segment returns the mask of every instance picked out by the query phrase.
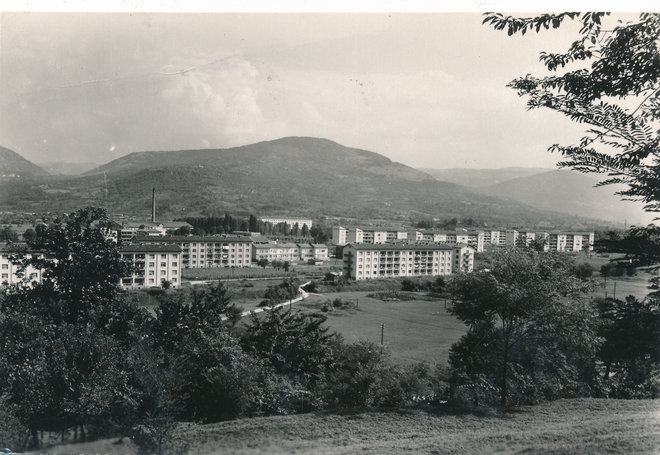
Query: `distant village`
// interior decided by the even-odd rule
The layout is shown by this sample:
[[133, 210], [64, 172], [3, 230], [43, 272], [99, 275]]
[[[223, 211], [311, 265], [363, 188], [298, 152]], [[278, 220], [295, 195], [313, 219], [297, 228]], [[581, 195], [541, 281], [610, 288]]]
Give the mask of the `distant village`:
[[[354, 280], [400, 277], [443, 276], [458, 272], [472, 272], [474, 265], [474, 254], [493, 248], [537, 244], [544, 251], [572, 252], [593, 251], [594, 232], [538, 232], [521, 230], [473, 229], [456, 228], [452, 230], [396, 229], [345, 227], [337, 225], [332, 228], [332, 245], [301, 242], [289, 243], [270, 239], [260, 233], [245, 231], [211, 235], [173, 235], [173, 233], [192, 232], [193, 226], [185, 221], [157, 222], [154, 209], [151, 221], [110, 221], [103, 227], [106, 237], [118, 243], [123, 257], [134, 264], [134, 274], [121, 280], [123, 289], [137, 289], [167, 285], [174, 288], [181, 286], [181, 270], [189, 268], [236, 267], [258, 267], [276, 263], [321, 265], [330, 258], [342, 259], [342, 270], [339, 274]], [[0, 261], [2, 282], [13, 283], [21, 280], [10, 260], [11, 251], [18, 245], [4, 245]], [[308, 232], [312, 227], [312, 219], [284, 217], [260, 217], [263, 223], [284, 224], [289, 228], [297, 226]], [[26, 270], [26, 277], [31, 280], [41, 280], [40, 270]], [[33, 254], [47, 254], [36, 250]]]

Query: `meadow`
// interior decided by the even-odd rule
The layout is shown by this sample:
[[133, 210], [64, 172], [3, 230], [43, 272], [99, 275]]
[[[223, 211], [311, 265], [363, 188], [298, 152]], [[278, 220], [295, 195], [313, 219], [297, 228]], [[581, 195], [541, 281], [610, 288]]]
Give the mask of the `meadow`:
[[[347, 455], [351, 454], [398, 455], [402, 453], [429, 454], [548, 454], [552, 455], [585, 454], [656, 454], [660, 452], [660, 402], [651, 400], [573, 399], [517, 408], [508, 412], [485, 410], [462, 413], [452, 409], [406, 409], [336, 414], [323, 413], [242, 419], [207, 425], [183, 424], [179, 434], [191, 443], [190, 454], [209, 455], [247, 455], [284, 454]], [[113, 453], [138, 454], [136, 449], [126, 437], [120, 444], [116, 439], [92, 443], [59, 446], [47, 450], [51, 453]]]

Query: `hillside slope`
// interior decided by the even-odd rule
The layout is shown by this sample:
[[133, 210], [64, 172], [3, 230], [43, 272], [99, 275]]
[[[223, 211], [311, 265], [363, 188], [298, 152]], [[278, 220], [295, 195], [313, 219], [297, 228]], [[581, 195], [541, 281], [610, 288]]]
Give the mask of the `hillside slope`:
[[517, 178], [530, 176], [550, 171], [553, 169], [541, 168], [508, 167], [497, 169], [475, 169], [463, 168], [441, 169], [432, 169], [420, 168], [419, 170], [428, 174], [441, 181], [454, 183], [465, 186], [472, 189], [498, 184]]
[[0, 177], [8, 176], [19, 177], [29, 177], [49, 174], [45, 170], [24, 158], [19, 154], [9, 149], [0, 146]]
[[110, 212], [148, 217], [151, 211], [152, 188], [156, 188], [158, 219], [169, 219], [179, 217], [231, 213], [237, 215], [252, 213], [263, 215], [328, 216], [367, 219], [472, 218], [476, 221], [505, 225], [509, 223], [535, 225], [541, 222], [550, 225], [565, 226], [574, 224], [577, 217], [539, 211], [518, 201], [476, 193], [456, 184], [438, 181], [429, 175], [372, 152], [345, 147], [328, 140], [311, 138], [284, 138], [277, 140], [229, 149], [133, 153], [91, 171], [80, 177], [51, 176], [39, 182], [10, 182], [0, 188], [0, 202], [9, 209], [36, 211], [69, 211], [85, 205], [106, 206]]
[[591, 217], [620, 222], [627, 220], [629, 224], [636, 224], [641, 220], [641, 225], [649, 221], [649, 215], [642, 212], [640, 204], [627, 201], [622, 201], [620, 196], [615, 196], [614, 192], [623, 188], [614, 186], [594, 187], [600, 181], [593, 177], [572, 171], [562, 170], [557, 170], [514, 179], [505, 182], [475, 189], [483, 194], [510, 198], [545, 211], [557, 211], [569, 214]]

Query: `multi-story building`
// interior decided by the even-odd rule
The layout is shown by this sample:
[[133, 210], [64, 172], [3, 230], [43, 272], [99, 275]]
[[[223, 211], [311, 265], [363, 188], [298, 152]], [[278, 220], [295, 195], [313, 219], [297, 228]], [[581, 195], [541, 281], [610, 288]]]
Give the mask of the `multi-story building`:
[[349, 243], [347, 236], [348, 230], [341, 226], [333, 226], [332, 231], [332, 244], [337, 245], [344, 245]]
[[286, 261], [291, 262], [298, 261], [300, 256], [300, 251], [297, 244], [289, 243], [271, 243], [267, 244], [254, 244], [252, 248], [252, 260], [256, 262], [262, 259], [266, 259], [271, 262], [274, 261]]
[[136, 237], [134, 242], [145, 244], [171, 244], [181, 246], [181, 264], [185, 268], [230, 267], [250, 267], [252, 259], [252, 237], [244, 236], [221, 235], [219, 236], [176, 236], [154, 237]]
[[531, 231], [517, 230], [505, 230], [506, 240], [506, 245], [516, 246], [521, 245], [523, 241], [525, 245], [529, 245], [536, 237], [536, 233]]
[[483, 231], [484, 235], [484, 249], [488, 249], [494, 247], [500, 246], [504, 246], [506, 242], [506, 235], [505, 231], [487, 229]]
[[453, 245], [424, 242], [408, 243], [402, 242], [400, 243], [376, 244], [348, 244], [343, 248], [344, 274], [349, 277], [356, 280], [405, 276], [441, 276], [460, 271], [472, 272], [473, 266], [474, 250], [466, 245]]
[[593, 251], [594, 237], [594, 232], [576, 232], [554, 231], [547, 234], [546, 251], [574, 252], [587, 251]]
[[21, 250], [24, 254], [29, 254], [37, 258], [42, 259], [45, 255], [39, 252], [25, 251], [26, 245], [22, 243], [14, 243], [10, 245], [5, 244], [0, 246], [0, 284], [6, 284], [10, 285], [19, 283], [25, 280], [29, 282], [35, 281], [39, 282], [42, 278], [42, 270], [29, 267], [20, 273], [19, 268], [10, 261], [10, 256]]
[[181, 258], [182, 250], [180, 246], [172, 244], [143, 244], [132, 243], [125, 244], [120, 248], [120, 252], [123, 259], [132, 262], [134, 266], [134, 272], [132, 276], [121, 278], [121, 286], [125, 289], [138, 289], [146, 287], [158, 287], [163, 285], [163, 282], [168, 281], [171, 287], [175, 288], [181, 286]]
[[291, 228], [297, 224], [300, 229], [302, 229], [303, 225], [307, 225], [308, 229], [312, 229], [312, 220], [310, 219], [289, 218], [281, 217], [262, 217], [260, 221], [272, 223], [274, 225], [282, 223], [286, 223], [287, 226]]
[[269, 261], [285, 261], [294, 262], [301, 261], [306, 262], [310, 260], [320, 261], [328, 259], [328, 249], [327, 245], [321, 244], [312, 244], [272, 243], [266, 244], [253, 244], [253, 253], [252, 260], [256, 262], [263, 258]]

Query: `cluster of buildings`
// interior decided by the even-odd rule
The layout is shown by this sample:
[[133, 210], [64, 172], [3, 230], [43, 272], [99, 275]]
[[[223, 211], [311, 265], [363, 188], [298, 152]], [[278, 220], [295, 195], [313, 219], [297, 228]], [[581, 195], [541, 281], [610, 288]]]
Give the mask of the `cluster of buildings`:
[[377, 244], [390, 242], [413, 241], [420, 241], [447, 244], [465, 244], [473, 248], [478, 253], [495, 247], [516, 246], [522, 243], [529, 245], [533, 240], [543, 240], [545, 251], [571, 252], [593, 251], [594, 232], [553, 231], [547, 232], [540, 232], [511, 229], [502, 230], [494, 229], [469, 229], [441, 230], [389, 230], [352, 228], [345, 228], [341, 226], [334, 226], [332, 233], [332, 243], [336, 245], [344, 245], [356, 243]]
[[332, 233], [332, 243], [343, 248], [344, 275], [356, 280], [400, 276], [440, 276], [458, 272], [469, 272], [473, 270], [474, 260], [474, 253], [498, 247], [527, 245], [536, 240], [542, 240], [544, 251], [576, 252], [593, 250], [594, 232], [566, 232], [562, 231], [538, 232], [510, 229], [506, 230], [484, 229], [463, 229], [432, 231], [428, 230], [390, 230], [350, 228], [334, 225]]
[[[277, 261], [295, 263], [321, 263], [329, 258], [329, 249], [327, 245], [306, 243], [277, 243], [259, 235], [175, 236], [174, 235], [135, 235], [127, 241], [122, 241], [119, 249], [123, 258], [134, 263], [134, 275], [121, 279], [121, 285], [126, 289], [161, 286], [164, 281], [169, 282], [171, 287], [179, 287], [181, 283], [181, 270], [187, 268], [236, 267], [251, 267], [261, 259], [266, 259], [270, 262]], [[0, 253], [0, 283], [6, 282], [10, 284], [20, 281], [16, 274], [17, 270], [10, 260], [11, 248], [4, 246]], [[31, 280], [41, 280], [41, 272], [37, 270], [27, 270], [25, 276]], [[106, 237], [113, 240], [124, 237], [122, 232], [117, 232], [111, 228], [106, 231]], [[43, 253], [33, 252], [39, 255]]]

